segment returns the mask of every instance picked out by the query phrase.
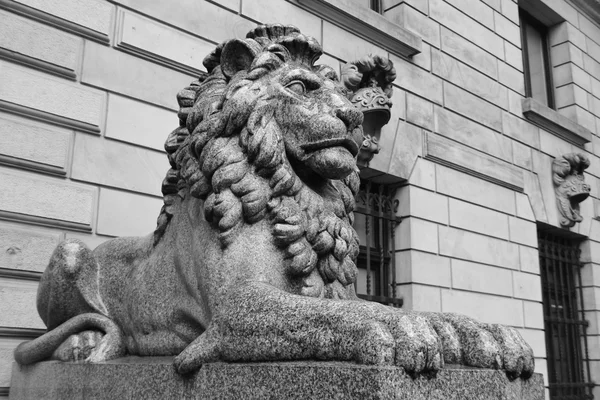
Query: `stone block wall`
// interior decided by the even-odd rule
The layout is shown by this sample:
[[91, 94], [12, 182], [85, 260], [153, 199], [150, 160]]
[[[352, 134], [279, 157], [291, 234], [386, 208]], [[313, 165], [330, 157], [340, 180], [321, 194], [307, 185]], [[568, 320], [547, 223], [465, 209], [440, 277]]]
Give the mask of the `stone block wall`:
[[350, 14], [371, 16], [367, 0], [173, 0], [0, 0], [0, 188], [0, 356], [0, 398], [8, 392], [13, 347], [44, 329], [34, 306], [37, 283], [55, 244], [66, 237], [80, 238], [93, 247], [113, 236], [150, 234], [161, 206], [160, 184], [168, 167], [162, 144], [177, 123], [175, 94], [204, 69], [200, 61], [219, 41], [242, 36], [258, 22], [292, 23], [321, 42], [325, 52], [320, 62], [336, 67], [369, 53], [389, 55], [397, 70], [391, 119], [382, 131], [381, 150], [366, 170], [374, 181], [401, 181], [399, 216], [406, 217], [397, 229], [397, 273], [407, 309], [462, 312], [485, 321], [516, 326], [535, 349], [538, 371], [546, 374], [545, 351], [536, 223], [559, 226], [551, 178], [551, 161], [567, 152], [585, 152], [592, 164], [585, 174], [593, 195], [581, 205], [584, 221], [570, 230], [586, 238], [582, 247], [586, 317], [590, 322], [590, 345], [594, 379], [600, 381], [600, 237], [600, 117], [600, 27], [566, 0], [537, 1], [563, 20], [553, 22], [550, 39], [558, 113], [591, 134], [591, 142], [578, 146], [525, 119], [521, 102], [525, 95], [517, 1], [505, 0], [383, 0], [383, 18], [423, 39], [419, 54], [409, 58], [393, 51], [362, 31], [371, 18], [342, 27], [333, 17], [308, 10], [307, 3], [329, 3]]

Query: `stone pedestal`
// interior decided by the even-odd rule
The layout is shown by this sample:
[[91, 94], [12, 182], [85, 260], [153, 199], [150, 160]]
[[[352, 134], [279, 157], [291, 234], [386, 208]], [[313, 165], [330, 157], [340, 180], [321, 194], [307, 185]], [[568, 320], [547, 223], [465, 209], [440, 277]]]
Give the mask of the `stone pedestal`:
[[468, 400], [543, 400], [544, 394], [542, 375], [536, 374], [527, 381], [519, 379], [510, 382], [502, 371], [457, 368], [446, 368], [434, 378], [421, 377], [413, 379], [404, 373], [401, 368], [364, 366], [350, 363], [324, 362], [241, 363], [237, 364], [215, 363], [205, 365], [196, 373], [183, 377], [175, 373], [171, 357], [157, 358], [131, 358], [96, 364], [68, 363], [50, 361], [27, 366], [14, 365], [9, 400], [40, 399], [107, 399], [286, 399], [345, 399]]

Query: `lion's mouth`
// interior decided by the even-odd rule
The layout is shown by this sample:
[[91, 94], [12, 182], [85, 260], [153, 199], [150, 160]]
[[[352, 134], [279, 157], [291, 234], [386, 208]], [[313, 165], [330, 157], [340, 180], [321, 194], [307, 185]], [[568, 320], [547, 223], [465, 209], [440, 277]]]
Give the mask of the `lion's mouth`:
[[352, 139], [348, 138], [331, 138], [329, 139], [325, 139], [310, 143], [301, 145], [302, 150], [306, 152], [312, 152], [326, 148], [331, 147], [339, 146], [343, 147], [349, 151], [353, 157], [357, 155], [359, 151], [359, 147], [357, 143]]

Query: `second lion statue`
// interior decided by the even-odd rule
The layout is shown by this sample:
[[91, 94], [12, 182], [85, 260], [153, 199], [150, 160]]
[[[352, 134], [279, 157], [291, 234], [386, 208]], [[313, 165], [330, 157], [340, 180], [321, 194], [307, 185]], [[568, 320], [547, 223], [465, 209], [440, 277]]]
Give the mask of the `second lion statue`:
[[362, 138], [362, 113], [353, 107], [333, 68], [314, 64], [322, 53], [320, 43], [291, 26], [262, 25], [248, 33], [247, 38], [224, 41], [203, 61], [208, 73], [178, 94], [180, 126], [170, 134], [165, 146], [171, 166], [163, 183], [164, 204], [154, 233], [144, 237], [127, 237], [110, 240], [92, 251], [76, 239], [61, 243], [54, 253], [39, 285], [38, 310], [49, 331], [39, 338], [22, 344], [15, 351], [16, 362], [28, 364], [48, 359], [99, 361], [130, 355], [149, 356], [174, 355], [177, 371], [188, 374], [210, 361], [334, 360], [402, 367], [411, 374], [435, 372], [446, 363], [506, 370], [509, 377], [530, 377], [534, 370], [533, 352], [515, 329], [484, 323], [456, 314], [408, 312], [357, 299], [354, 289], [357, 271], [354, 261], [359, 251], [357, 234], [352, 227], [354, 200], [359, 184], [356, 160]]

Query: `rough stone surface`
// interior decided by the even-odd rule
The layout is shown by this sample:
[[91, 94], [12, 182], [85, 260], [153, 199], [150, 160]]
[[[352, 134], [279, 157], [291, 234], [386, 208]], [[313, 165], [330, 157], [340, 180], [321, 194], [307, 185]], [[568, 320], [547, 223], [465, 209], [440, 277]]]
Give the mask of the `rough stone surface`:
[[210, 363], [203, 366], [198, 372], [184, 376], [178, 375], [171, 366], [171, 358], [145, 358], [121, 359], [99, 364], [88, 364], [45, 362], [32, 366], [14, 366], [10, 400], [67, 398], [93, 400], [134, 399], [281, 399], [352, 399], [421, 400], [544, 400], [542, 376], [538, 373], [528, 380], [518, 379], [511, 381], [500, 371], [453, 368], [442, 370], [435, 378], [421, 377], [413, 379], [397, 367], [377, 367], [335, 362], [299, 362], [244, 364]]
[[[353, 361], [359, 364], [402, 367], [412, 375], [436, 373], [445, 363], [503, 370], [509, 378], [530, 378], [534, 369], [533, 351], [515, 329], [479, 322], [459, 314], [413, 313], [359, 300], [354, 291], [357, 269], [354, 262], [359, 252], [358, 236], [352, 227], [354, 202], [359, 186], [356, 158], [364, 138], [363, 115], [349, 100], [364, 86], [375, 85], [391, 90], [392, 66], [375, 57], [368, 60], [369, 68], [358, 68], [356, 83], [342, 85], [333, 68], [314, 64], [323, 51], [318, 42], [290, 26], [270, 25], [257, 27], [244, 38], [221, 43], [203, 62], [208, 72], [178, 94], [180, 125], [168, 136], [165, 147], [171, 167], [162, 183], [163, 204], [154, 233], [143, 237], [123, 237], [105, 242], [92, 251], [80, 240], [70, 239], [58, 245], [39, 284], [37, 309], [49, 332], [16, 348], [15, 360], [23, 366], [46, 360], [100, 362], [128, 355], [149, 356], [174, 356], [175, 370], [181, 374], [192, 373], [211, 361], [250, 362], [302, 360]], [[379, 66], [388, 73], [369, 76]], [[424, 224], [413, 223], [412, 236]]]

